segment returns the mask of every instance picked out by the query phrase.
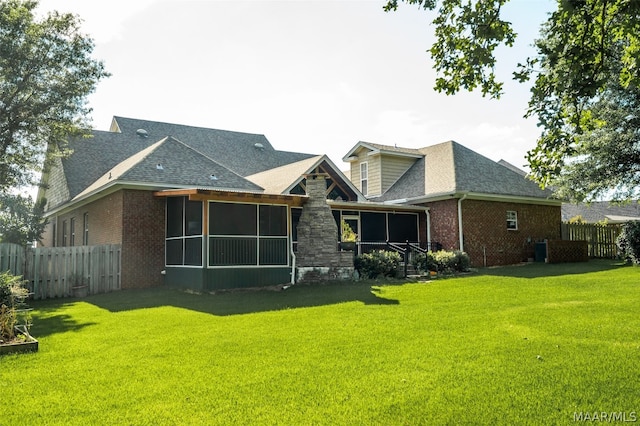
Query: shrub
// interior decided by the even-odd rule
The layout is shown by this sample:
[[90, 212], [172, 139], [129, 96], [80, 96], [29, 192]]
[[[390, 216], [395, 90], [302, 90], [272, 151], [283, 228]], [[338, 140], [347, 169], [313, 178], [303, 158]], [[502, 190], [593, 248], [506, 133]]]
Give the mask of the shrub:
[[450, 251], [440, 250], [436, 252], [428, 252], [425, 254], [418, 254], [413, 261], [414, 265], [420, 272], [432, 271], [436, 271], [440, 273], [448, 273], [469, 271], [470, 265], [470, 259], [467, 253], [460, 251]]
[[634, 264], [640, 264], [640, 221], [630, 221], [623, 225], [621, 234], [617, 237], [617, 244], [623, 256], [624, 257], [631, 260]]
[[402, 257], [395, 251], [376, 250], [372, 252], [356, 256], [354, 260], [354, 265], [360, 276], [367, 278], [377, 278], [378, 276], [391, 277], [396, 277], [399, 269], [399, 265]]
[[18, 320], [17, 315], [17, 309], [20, 303], [28, 294], [28, 290], [24, 288], [24, 282], [20, 276], [13, 276], [9, 271], [0, 273], [0, 341], [13, 339], [15, 336], [14, 328]]
[[433, 252], [429, 251], [426, 254], [420, 253], [415, 256], [413, 262], [414, 267], [420, 272], [437, 271], [437, 266]]

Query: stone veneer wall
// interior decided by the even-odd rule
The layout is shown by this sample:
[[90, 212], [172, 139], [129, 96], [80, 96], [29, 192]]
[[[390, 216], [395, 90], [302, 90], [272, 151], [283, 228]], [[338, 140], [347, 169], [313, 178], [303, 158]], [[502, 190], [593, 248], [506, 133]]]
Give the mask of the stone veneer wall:
[[351, 279], [354, 273], [353, 258], [353, 252], [338, 252], [338, 230], [330, 208], [326, 201], [326, 177], [322, 174], [313, 174], [306, 176], [306, 188], [308, 199], [303, 208], [297, 229], [298, 235], [298, 250], [296, 254], [297, 274], [297, 282], [315, 282], [329, 280], [342, 280]]

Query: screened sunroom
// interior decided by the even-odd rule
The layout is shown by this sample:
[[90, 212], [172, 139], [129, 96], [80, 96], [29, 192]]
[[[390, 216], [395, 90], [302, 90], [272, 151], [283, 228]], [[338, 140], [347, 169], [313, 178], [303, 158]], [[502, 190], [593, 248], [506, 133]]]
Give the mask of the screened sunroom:
[[[165, 238], [165, 257], [164, 282], [168, 285], [207, 291], [224, 288], [256, 287], [289, 283], [293, 283], [295, 275], [295, 260], [297, 245], [297, 226], [307, 197], [300, 195], [276, 195], [191, 189], [162, 191], [155, 194], [166, 199]], [[379, 204], [328, 201], [339, 231], [342, 221], [351, 226], [357, 236], [357, 247], [353, 255], [384, 247], [387, 241], [423, 244], [428, 240], [428, 233], [425, 209], [409, 206], [396, 207]], [[339, 232], [335, 242], [335, 250], [342, 250]]]

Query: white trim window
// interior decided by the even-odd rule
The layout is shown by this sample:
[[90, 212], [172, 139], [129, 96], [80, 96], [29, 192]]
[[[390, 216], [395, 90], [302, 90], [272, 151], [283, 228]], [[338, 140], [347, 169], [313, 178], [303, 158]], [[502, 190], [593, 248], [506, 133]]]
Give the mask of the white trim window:
[[360, 185], [361, 191], [363, 195], [367, 195], [368, 193], [368, 164], [367, 162], [363, 162], [361, 163], [360, 164]]
[[518, 224], [517, 211], [507, 211], [506, 214], [507, 230], [517, 230], [518, 228]]

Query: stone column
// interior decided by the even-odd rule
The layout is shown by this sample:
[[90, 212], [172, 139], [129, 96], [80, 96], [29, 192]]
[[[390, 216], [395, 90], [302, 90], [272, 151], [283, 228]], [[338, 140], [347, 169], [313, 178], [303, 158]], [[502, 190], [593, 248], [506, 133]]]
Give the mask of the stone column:
[[332, 280], [340, 280], [351, 279], [354, 271], [353, 262], [353, 252], [338, 252], [338, 229], [329, 206], [326, 200], [326, 174], [311, 174], [306, 176], [306, 191], [309, 198], [304, 205], [298, 226], [297, 276], [299, 282], [314, 282]]

